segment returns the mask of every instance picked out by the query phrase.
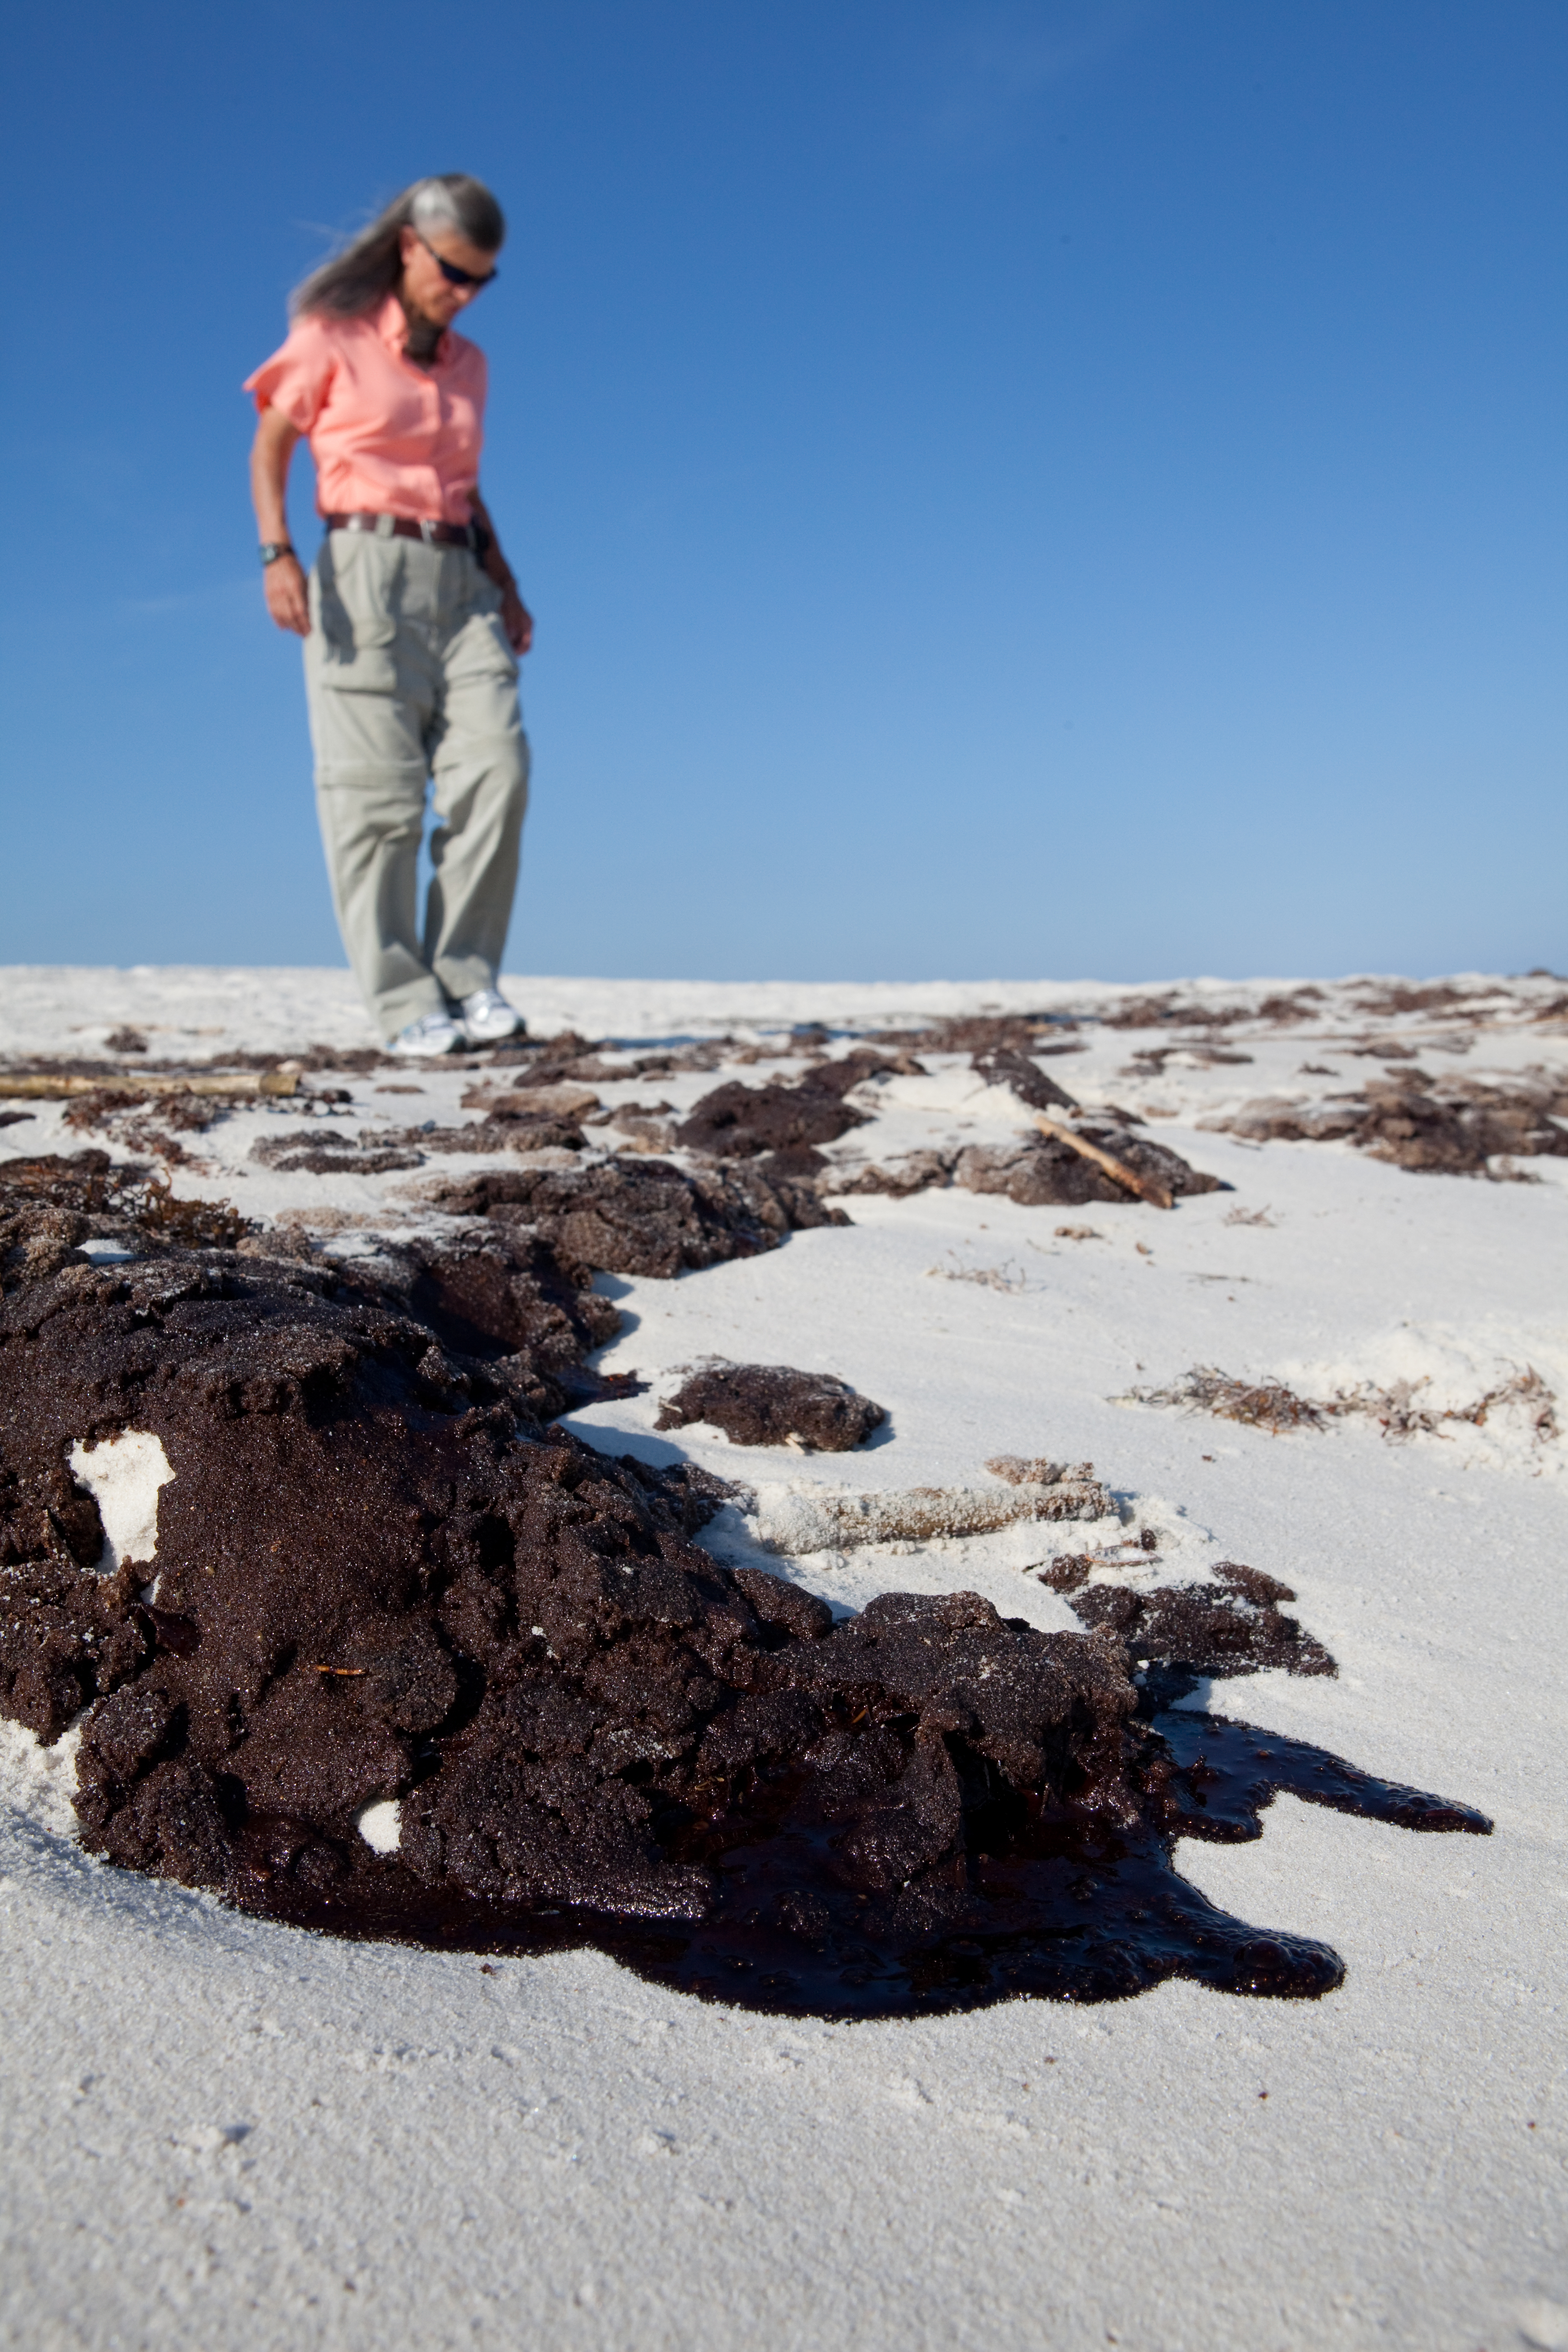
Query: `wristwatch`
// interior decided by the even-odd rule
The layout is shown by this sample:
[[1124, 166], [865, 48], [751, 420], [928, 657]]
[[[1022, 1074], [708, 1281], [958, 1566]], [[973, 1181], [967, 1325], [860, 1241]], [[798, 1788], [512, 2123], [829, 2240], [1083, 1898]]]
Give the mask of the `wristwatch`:
[[259, 549], [260, 561], [265, 569], [283, 555], [297, 553], [291, 542], [285, 541], [277, 542], [261, 542]]

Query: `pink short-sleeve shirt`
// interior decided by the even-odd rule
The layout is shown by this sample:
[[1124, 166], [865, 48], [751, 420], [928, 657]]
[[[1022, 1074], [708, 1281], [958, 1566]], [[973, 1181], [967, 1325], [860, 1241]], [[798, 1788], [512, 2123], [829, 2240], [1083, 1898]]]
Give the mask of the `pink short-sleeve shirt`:
[[488, 375], [484, 353], [469, 341], [448, 329], [429, 368], [418, 367], [403, 355], [407, 321], [395, 294], [375, 312], [350, 320], [307, 313], [295, 320], [285, 344], [245, 382], [258, 411], [274, 406], [308, 439], [317, 471], [317, 503], [320, 513], [371, 511], [461, 524], [470, 520], [470, 498], [478, 483]]

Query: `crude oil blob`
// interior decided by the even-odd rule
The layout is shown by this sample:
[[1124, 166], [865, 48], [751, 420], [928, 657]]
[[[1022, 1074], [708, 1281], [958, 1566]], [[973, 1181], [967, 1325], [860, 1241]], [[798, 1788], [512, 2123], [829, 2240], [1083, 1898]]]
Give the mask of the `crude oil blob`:
[[843, 1452], [857, 1448], [887, 1419], [886, 1410], [834, 1376], [784, 1367], [712, 1362], [695, 1370], [663, 1405], [656, 1425], [660, 1430], [704, 1421], [722, 1430], [734, 1444], [761, 1446], [784, 1445], [793, 1437], [816, 1450]]
[[[0, 1708], [50, 1739], [82, 1714], [78, 1802], [85, 1843], [118, 1863], [217, 1890], [241, 1907], [314, 1928], [499, 1952], [595, 1943], [660, 1982], [767, 2010], [845, 2016], [932, 2013], [1026, 1992], [1081, 2000], [1122, 1997], [1175, 1973], [1235, 1991], [1310, 1998], [1338, 1982], [1342, 1965], [1326, 1948], [1226, 1917], [1181, 1878], [1172, 1860], [1177, 1837], [1248, 1838], [1276, 1789], [1420, 1829], [1485, 1831], [1479, 1814], [1371, 1780], [1322, 1752], [1173, 1708], [1187, 1626], [1235, 1670], [1237, 1630], [1268, 1631], [1270, 1580], [1239, 1580], [1219, 1618], [1194, 1608], [1078, 1633], [1040, 1633], [971, 1594], [883, 1596], [847, 1622], [784, 1579], [720, 1566], [690, 1540], [724, 1490], [687, 1465], [667, 1473], [598, 1454], [536, 1417], [553, 1364], [587, 1337], [578, 1281], [531, 1250], [360, 1273], [142, 1238], [146, 1254], [112, 1269], [86, 1263], [78, 1245], [94, 1214], [58, 1165], [0, 1198]], [[173, 1475], [158, 1493], [155, 1607], [141, 1600], [142, 1565], [100, 1575], [98, 1511], [69, 1477], [71, 1452], [130, 1428], [158, 1437]], [[378, 1852], [358, 1828], [374, 1807]]]

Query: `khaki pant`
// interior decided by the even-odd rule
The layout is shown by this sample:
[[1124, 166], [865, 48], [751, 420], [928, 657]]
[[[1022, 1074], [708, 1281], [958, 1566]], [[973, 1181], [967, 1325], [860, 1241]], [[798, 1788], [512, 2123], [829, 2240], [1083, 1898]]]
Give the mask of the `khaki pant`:
[[[495, 984], [515, 892], [531, 759], [518, 712], [518, 667], [500, 621], [500, 594], [468, 550], [362, 532], [331, 531], [325, 540], [310, 581], [312, 628], [303, 648], [320, 819], [339, 928], [365, 1003], [389, 1039], [414, 1019]], [[428, 780], [434, 782], [433, 872], [421, 940], [417, 921], [416, 871]]]

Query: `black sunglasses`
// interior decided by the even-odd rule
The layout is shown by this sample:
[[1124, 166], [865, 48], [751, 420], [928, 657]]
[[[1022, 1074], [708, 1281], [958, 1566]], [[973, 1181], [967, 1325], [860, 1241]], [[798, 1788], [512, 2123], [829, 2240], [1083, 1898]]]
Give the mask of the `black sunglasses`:
[[493, 268], [487, 273], [481, 275], [470, 272], [443, 257], [416, 228], [414, 233], [436, 262], [443, 277], [454, 287], [481, 289], [491, 283], [499, 274], [499, 268]]

